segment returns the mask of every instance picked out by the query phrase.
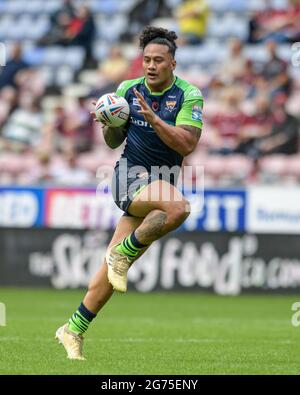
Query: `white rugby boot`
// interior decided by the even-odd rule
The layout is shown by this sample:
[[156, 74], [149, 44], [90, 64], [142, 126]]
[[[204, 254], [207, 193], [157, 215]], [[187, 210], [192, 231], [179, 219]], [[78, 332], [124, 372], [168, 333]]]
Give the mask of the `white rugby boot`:
[[68, 329], [68, 323], [57, 329], [55, 337], [58, 340], [59, 344], [62, 344], [67, 352], [67, 355], [69, 359], [76, 360], [85, 360], [85, 359], [82, 354], [83, 341], [84, 339], [82, 335], [80, 334], [76, 334], [72, 332]]
[[115, 290], [123, 293], [127, 291], [127, 273], [129, 269], [132, 264], [137, 258], [131, 258], [121, 253], [116, 249], [119, 245], [119, 243], [108, 250], [106, 256], [106, 260], [108, 267], [108, 280]]

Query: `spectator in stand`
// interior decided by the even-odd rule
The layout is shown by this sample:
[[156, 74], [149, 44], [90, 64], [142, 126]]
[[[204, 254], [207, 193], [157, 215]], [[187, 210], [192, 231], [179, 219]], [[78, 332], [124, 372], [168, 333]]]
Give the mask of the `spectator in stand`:
[[70, 11], [68, 8], [60, 10], [56, 16], [55, 23], [45, 37], [44, 37], [37, 43], [40, 45], [52, 45], [75, 46], [79, 46], [84, 48], [86, 55], [84, 64], [86, 67], [93, 64], [94, 60], [92, 54], [92, 45], [95, 33], [95, 25], [93, 16], [88, 7], [84, 5], [79, 5], [78, 8], [72, 8]]
[[254, 67], [252, 60], [248, 59], [247, 58], [245, 65], [244, 71], [240, 79], [239, 80], [240, 84], [243, 85], [245, 92], [245, 98], [252, 98], [254, 97], [256, 93], [255, 88], [255, 82], [257, 79], [257, 73]]
[[287, 113], [285, 108], [287, 97], [281, 93], [274, 97], [272, 104], [266, 97], [259, 97], [257, 100], [257, 112], [253, 118], [249, 122], [247, 127], [243, 129], [240, 140], [244, 140], [237, 149], [237, 152], [246, 154], [254, 159], [258, 159], [262, 156], [275, 153], [290, 154], [294, 154], [298, 152], [299, 148], [299, 120]]
[[6, 86], [0, 90], [0, 128], [2, 127], [7, 120], [11, 112], [15, 109], [17, 102], [17, 90], [11, 86]]
[[3, 132], [2, 134], [7, 143], [7, 148], [20, 151], [31, 150], [36, 147], [41, 143], [43, 135], [43, 115], [40, 106], [40, 99], [32, 96], [26, 93], [23, 93], [19, 100], [19, 106], [11, 115], [3, 128]]
[[39, 69], [37, 68], [28, 68], [20, 71], [16, 76], [15, 81], [17, 88], [20, 92], [25, 92], [35, 97], [41, 97], [44, 95], [46, 87], [45, 86], [45, 82]]
[[18, 73], [22, 70], [27, 69], [28, 65], [22, 58], [22, 47], [20, 43], [14, 43], [12, 48], [10, 60], [7, 62], [5, 66], [0, 68], [0, 89], [6, 86], [15, 86], [15, 79]]
[[49, 30], [44, 37], [41, 38], [37, 43], [37, 45], [54, 45], [58, 43], [63, 38], [64, 34], [72, 19], [75, 15], [75, 7], [72, 0], [63, 0], [63, 6], [56, 11], [50, 18], [51, 26]]
[[71, 150], [78, 152], [86, 152], [92, 150], [94, 139], [94, 132], [93, 121], [88, 108], [87, 101], [84, 97], [80, 97], [75, 105], [71, 109], [65, 110], [63, 107], [59, 106], [55, 109], [55, 114], [52, 126], [52, 132], [54, 135], [54, 144], [60, 152], [65, 152]]
[[279, 43], [286, 42], [294, 42], [300, 39], [300, 27], [299, 23], [300, 17], [300, 0], [289, 0], [289, 4], [288, 7], [274, 9], [269, 1], [265, 2], [267, 6], [265, 10], [254, 13], [250, 19], [249, 26], [249, 37], [248, 41], [251, 43], [264, 42], [271, 39]]
[[60, 8], [51, 15], [50, 20], [52, 24], [52, 29], [56, 24], [57, 26], [61, 13], [63, 13], [69, 16], [70, 19], [74, 17], [75, 15], [75, 10], [74, 1], [72, 0], [63, 0], [63, 4], [61, 8]]
[[122, 53], [120, 46], [116, 45], [111, 48], [109, 56], [102, 62], [99, 65], [98, 71], [99, 79], [98, 83], [89, 96], [96, 97], [97, 98], [106, 93], [115, 91], [119, 85], [125, 78], [128, 72], [129, 66], [129, 62]]
[[82, 168], [78, 164], [78, 155], [74, 150], [70, 149], [69, 151], [64, 152], [64, 163], [60, 166], [52, 167], [49, 175], [53, 182], [57, 184], [68, 185], [84, 185], [93, 184], [95, 181], [95, 175], [88, 171]]
[[245, 154], [255, 159], [257, 155], [257, 151], [255, 148], [256, 141], [264, 136], [269, 135], [272, 127], [273, 122], [273, 118], [270, 107], [270, 100], [267, 94], [259, 94], [255, 100], [255, 108], [253, 114], [247, 118], [246, 124], [242, 127], [238, 136], [239, 144], [236, 148], [235, 152]]
[[269, 41], [267, 44], [269, 55], [269, 60], [265, 65], [262, 71], [262, 75], [265, 81], [269, 91], [271, 97], [279, 93], [290, 94], [290, 80], [288, 72], [288, 64], [282, 59], [277, 55], [277, 43], [274, 41]]
[[178, 45], [197, 45], [202, 43], [204, 38], [206, 34], [207, 23], [209, 15], [209, 9], [208, 5], [205, 0], [183, 0], [182, 4], [179, 5], [175, 11], [175, 17], [178, 23], [180, 34], [180, 40], [178, 40]]
[[244, 76], [247, 63], [247, 59], [245, 57], [243, 53], [243, 43], [238, 38], [233, 38], [230, 43], [228, 56], [224, 63], [222, 63], [221, 69], [222, 77], [229, 85], [238, 79], [240, 79]]
[[227, 155], [235, 152], [239, 142], [239, 136], [241, 128], [247, 123], [247, 117], [241, 109], [240, 105], [243, 94], [241, 87], [232, 86], [223, 89], [223, 94], [222, 101], [217, 113], [214, 114], [209, 121], [210, 125], [212, 128], [210, 132], [211, 136], [210, 147], [209, 152], [215, 154]]
[[[138, 48], [136, 55], [130, 61], [130, 63], [128, 67], [127, 72], [124, 78], [125, 80], [138, 78], [142, 76], [143, 76], [143, 53]], [[135, 43], [137, 48], [139, 47], [138, 42], [139, 38], [138, 34], [134, 39], [134, 43]]]
[[257, 140], [255, 147], [258, 151], [259, 156], [277, 153], [289, 155], [299, 153], [299, 120], [293, 116], [287, 113], [285, 107], [287, 99], [286, 95], [279, 93], [274, 99], [272, 104], [273, 124], [269, 135]]
[[135, 2], [133, 8], [129, 11], [128, 16], [128, 20], [130, 23], [125, 32], [121, 36], [121, 41], [126, 42], [130, 42], [139, 34], [143, 27], [150, 24], [155, 18], [164, 17], [170, 17], [171, 13], [171, 9], [165, 0], [139, 0]]
[[95, 33], [95, 25], [92, 13], [90, 12], [89, 8], [81, 4], [75, 12], [75, 16], [71, 20], [69, 25], [65, 31], [60, 44], [67, 45], [80, 46], [85, 49], [86, 53], [85, 65], [86, 67], [88, 62], [93, 62], [92, 49], [92, 45]]

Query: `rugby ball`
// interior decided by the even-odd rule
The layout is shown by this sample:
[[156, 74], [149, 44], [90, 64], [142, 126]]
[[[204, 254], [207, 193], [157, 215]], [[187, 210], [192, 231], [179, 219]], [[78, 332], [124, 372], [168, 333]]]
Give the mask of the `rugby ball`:
[[127, 121], [129, 116], [130, 110], [129, 105], [125, 98], [118, 96], [114, 93], [109, 93], [101, 96], [98, 100], [95, 107], [95, 115], [99, 122], [100, 122], [106, 126], [110, 126], [117, 127], [124, 125]]

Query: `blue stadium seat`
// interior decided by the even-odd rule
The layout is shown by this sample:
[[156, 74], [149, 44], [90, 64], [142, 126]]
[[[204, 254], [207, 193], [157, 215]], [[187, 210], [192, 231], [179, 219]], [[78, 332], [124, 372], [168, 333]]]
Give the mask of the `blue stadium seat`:
[[76, 46], [72, 46], [63, 49], [64, 53], [63, 57], [61, 60], [61, 64], [68, 65], [73, 70], [78, 70], [82, 67], [85, 55], [85, 51], [84, 48]]
[[126, 16], [120, 14], [108, 19], [104, 17], [99, 19], [99, 16], [96, 20], [97, 32], [98, 37], [100, 37], [106, 40], [111, 43], [116, 42], [120, 36], [122, 32], [124, 32], [128, 23]]
[[54, 83], [55, 85], [60, 87], [64, 87], [68, 85], [73, 81], [74, 77], [74, 69], [71, 67], [67, 65], [61, 65], [63, 66], [59, 66], [55, 72]]
[[28, 45], [27, 47], [23, 45], [23, 57], [26, 62], [30, 65], [35, 66], [43, 64], [44, 60], [44, 55], [45, 51], [44, 48], [36, 47]]
[[254, 45], [249, 45], [245, 46], [244, 51], [245, 56], [251, 60], [258, 63], [265, 63], [268, 61], [269, 57], [268, 52], [265, 46], [263, 45], [256, 44]]
[[65, 50], [63, 47], [59, 46], [52, 46], [50, 47], [46, 47], [45, 49], [43, 63], [46, 65], [52, 66], [56, 66], [62, 64], [65, 56], [66, 55]]
[[92, 50], [94, 58], [99, 61], [105, 59], [109, 52], [110, 45], [106, 41], [99, 39], [98, 39], [93, 43], [92, 48]]

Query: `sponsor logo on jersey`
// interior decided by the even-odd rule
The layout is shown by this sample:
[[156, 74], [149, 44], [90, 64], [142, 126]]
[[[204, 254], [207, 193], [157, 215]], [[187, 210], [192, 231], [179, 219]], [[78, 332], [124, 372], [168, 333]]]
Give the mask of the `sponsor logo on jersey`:
[[144, 127], [148, 128], [153, 129], [151, 125], [146, 121], [138, 119], [136, 119], [132, 117], [130, 117], [131, 122], [135, 125], [137, 126]]
[[166, 109], [170, 112], [172, 112], [174, 110], [177, 103], [177, 101], [166, 101]]
[[200, 106], [196, 105], [195, 104], [192, 108], [192, 120], [201, 121], [202, 121], [202, 108]]
[[198, 97], [198, 96], [202, 97], [201, 91], [199, 89], [195, 88], [196, 89], [191, 90], [189, 94], [188, 93], [188, 97]]
[[154, 102], [153, 101], [152, 106], [153, 111], [157, 111], [159, 107], [159, 103], [158, 102]]
[[137, 98], [133, 98], [133, 105], [136, 106], [140, 107], [140, 105]]

